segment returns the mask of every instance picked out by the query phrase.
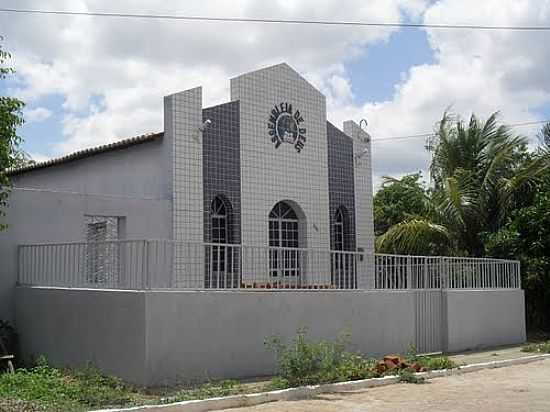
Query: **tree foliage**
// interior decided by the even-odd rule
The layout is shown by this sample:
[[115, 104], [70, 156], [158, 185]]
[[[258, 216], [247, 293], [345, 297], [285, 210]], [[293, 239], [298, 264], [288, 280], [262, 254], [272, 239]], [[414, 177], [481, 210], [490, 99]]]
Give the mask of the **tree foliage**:
[[528, 151], [526, 138], [513, 134], [509, 128], [497, 123], [497, 113], [492, 114], [484, 123], [473, 114], [467, 123], [455, 116], [445, 113], [439, 125], [430, 171], [433, 184], [428, 207], [424, 217], [404, 220], [380, 236], [377, 241], [378, 251], [408, 254], [413, 254], [419, 251], [430, 254], [443, 252], [478, 257], [485, 254], [484, 237], [487, 233], [495, 233], [506, 223], [511, 213], [526, 199], [532, 196], [533, 188], [548, 169], [548, 156], [545, 152], [533, 157]]
[[379, 235], [386, 232], [390, 227], [407, 219], [426, 215], [428, 199], [424, 185], [421, 181], [421, 173], [414, 174], [406, 175], [400, 179], [385, 177], [382, 185], [379, 191], [374, 195], [374, 200], [375, 234]]
[[[2, 210], [7, 204], [10, 186], [10, 182], [6, 173], [7, 169], [17, 166], [23, 161], [25, 156], [20, 149], [21, 139], [17, 133], [17, 128], [21, 126], [24, 122], [22, 114], [24, 103], [16, 98], [0, 96], [0, 218], [4, 213]], [[13, 69], [5, 66], [10, 57], [9, 53], [3, 50], [0, 42], [0, 81], [4, 81], [8, 76], [14, 73]], [[5, 227], [0, 222], [0, 230]]]
[[526, 295], [526, 309], [528, 328], [532, 330], [545, 330], [550, 331], [550, 176], [548, 176], [537, 186], [537, 190], [531, 205], [518, 209], [513, 213], [509, 222], [496, 233], [487, 235], [486, 244], [488, 255], [500, 258], [518, 259], [521, 263], [522, 280]]

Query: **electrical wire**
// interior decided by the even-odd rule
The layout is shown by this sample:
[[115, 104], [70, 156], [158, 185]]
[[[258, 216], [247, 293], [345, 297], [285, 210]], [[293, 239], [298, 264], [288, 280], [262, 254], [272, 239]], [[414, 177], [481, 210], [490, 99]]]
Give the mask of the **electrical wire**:
[[348, 21], [317, 20], [297, 19], [254, 18], [236, 17], [222, 17], [200, 16], [177, 15], [167, 14], [148, 14], [113, 12], [68, 11], [58, 10], [26, 9], [0, 8], [0, 12], [8, 13], [29, 14], [76, 16], [81, 16], [134, 19], [176, 20], [183, 21], [222, 22], [278, 24], [297, 24], [312, 25], [370, 27], [395, 28], [423, 29], [425, 28], [434, 29], [484, 30], [491, 31], [550, 31], [550, 26], [539, 26], [523, 25], [519, 26], [507, 25], [450, 24], [444, 23], [421, 23], [399, 22], [382, 22]]

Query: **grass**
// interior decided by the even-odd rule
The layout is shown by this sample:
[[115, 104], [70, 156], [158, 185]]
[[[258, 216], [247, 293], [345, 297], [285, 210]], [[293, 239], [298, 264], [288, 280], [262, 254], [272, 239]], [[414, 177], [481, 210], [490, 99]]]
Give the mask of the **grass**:
[[189, 400], [226, 396], [243, 392], [244, 388], [237, 381], [224, 381], [217, 383], [209, 383], [190, 388], [168, 389], [154, 393], [124, 383], [119, 379], [102, 375], [96, 369], [89, 367], [78, 370], [66, 370], [49, 367], [43, 359], [35, 367], [28, 369], [18, 369], [15, 374], [0, 374], [0, 411], [20, 412], [24, 411], [35, 412], [50, 412], [57, 411], [78, 412], [96, 408], [123, 407], [138, 405], [158, 403], [168, 403]]
[[42, 359], [38, 365], [30, 369], [19, 369], [13, 374], [0, 374], [0, 409], [10, 410], [2, 405], [8, 405], [16, 410], [24, 410], [55, 411], [59, 410], [74, 411], [80, 411], [95, 407], [113, 406], [131, 404], [134, 397], [137, 397], [128, 386], [123, 384], [119, 379], [103, 376], [94, 369], [86, 368], [76, 371], [65, 371], [49, 367]]
[[550, 340], [547, 341], [538, 343], [531, 343], [526, 345], [522, 347], [521, 351], [524, 352], [537, 353], [541, 353], [550, 354]]
[[[78, 412], [91, 409], [125, 407], [139, 405], [171, 403], [175, 402], [281, 389], [305, 385], [356, 380], [398, 374], [400, 382], [415, 383], [423, 383], [424, 379], [415, 375], [412, 369], [393, 370], [381, 372], [377, 369], [378, 361], [346, 350], [348, 335], [343, 335], [334, 342], [324, 341], [312, 341], [307, 339], [306, 332], [301, 330], [291, 344], [286, 345], [276, 338], [269, 339], [268, 345], [277, 355], [279, 374], [269, 382], [246, 384], [231, 380], [203, 384], [199, 386], [172, 387], [149, 390], [126, 384], [119, 379], [102, 375], [97, 369], [91, 367], [75, 370], [52, 368], [44, 359], [40, 359], [36, 366], [28, 369], [20, 368], [13, 374], [0, 374], [0, 412], [50, 412], [57, 411]], [[445, 369], [457, 367], [447, 356], [418, 356], [412, 348], [404, 357], [408, 365], [416, 363], [426, 370]], [[529, 346], [529, 351], [550, 352], [550, 342], [536, 346]]]

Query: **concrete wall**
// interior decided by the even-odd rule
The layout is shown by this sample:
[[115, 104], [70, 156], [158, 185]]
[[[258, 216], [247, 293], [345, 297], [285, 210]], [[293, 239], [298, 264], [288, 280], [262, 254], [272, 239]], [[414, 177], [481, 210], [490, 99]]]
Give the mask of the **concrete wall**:
[[449, 290], [446, 294], [447, 307], [448, 351], [452, 352], [494, 346], [522, 343], [526, 340], [524, 291], [520, 290]]
[[17, 324], [21, 345], [21, 350], [27, 359], [43, 354], [51, 364], [61, 366], [84, 367], [88, 361], [105, 372], [139, 384], [145, 383], [146, 342], [145, 325], [143, 318], [145, 298], [143, 293], [127, 291], [98, 291], [70, 289], [58, 289], [19, 287], [16, 291], [16, 302]]
[[371, 355], [380, 355], [392, 352], [403, 352], [414, 340], [414, 322], [413, 295], [406, 292], [319, 292], [184, 292], [160, 291], [147, 293], [146, 299], [147, 317], [148, 379], [151, 384], [165, 383], [177, 377], [189, 379], [228, 378], [259, 376], [273, 374], [275, 365], [274, 356], [264, 345], [265, 338], [275, 335], [287, 340], [295, 336], [298, 328], [307, 327], [312, 338], [333, 340], [343, 331], [351, 332], [351, 349]]
[[[403, 352], [411, 345], [421, 344], [430, 325], [421, 325], [417, 315], [418, 293], [413, 291], [282, 291], [278, 292], [244, 291], [119, 291], [33, 287], [17, 287], [17, 323], [25, 356], [44, 354], [54, 365], [81, 366], [89, 361], [107, 372], [138, 384], [157, 385], [220, 378], [237, 378], [268, 375], [275, 371], [275, 356], [263, 345], [266, 338], [276, 335], [287, 341], [293, 338], [299, 328], [308, 328], [310, 338], [333, 340], [342, 332], [351, 332], [350, 349], [371, 356]], [[448, 318], [448, 328], [442, 327], [450, 351], [525, 342], [524, 302], [522, 290], [468, 290], [443, 292], [444, 316]]]
[[9, 229], [0, 233], [0, 319], [13, 320], [13, 297], [17, 268], [17, 244], [28, 243], [84, 241], [85, 215], [117, 216], [125, 219], [125, 235], [126, 239], [147, 238], [171, 238], [172, 222], [170, 189], [162, 184], [165, 164], [161, 142], [155, 141], [116, 151], [96, 155], [90, 158], [25, 173], [14, 177], [14, 188], [10, 197], [5, 219]]

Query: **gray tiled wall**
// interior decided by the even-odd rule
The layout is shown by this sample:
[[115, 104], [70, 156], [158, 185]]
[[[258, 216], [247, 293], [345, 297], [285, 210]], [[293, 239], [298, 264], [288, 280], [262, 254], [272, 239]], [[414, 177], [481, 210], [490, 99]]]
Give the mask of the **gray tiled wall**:
[[235, 101], [208, 108], [203, 110], [203, 121], [210, 119], [212, 123], [203, 134], [203, 171], [204, 209], [204, 242], [211, 242], [210, 217], [210, 206], [212, 201], [216, 196], [220, 196], [230, 204], [231, 210], [228, 217], [228, 243], [241, 243], [241, 202], [240, 147], [239, 102]]
[[327, 122], [328, 158], [328, 177], [329, 199], [330, 227], [330, 241], [331, 249], [334, 249], [334, 226], [335, 214], [338, 208], [343, 206], [346, 211], [345, 234], [344, 244], [346, 250], [355, 250], [356, 245], [355, 232], [355, 200], [354, 177], [353, 140], [340, 130], [329, 122]]

